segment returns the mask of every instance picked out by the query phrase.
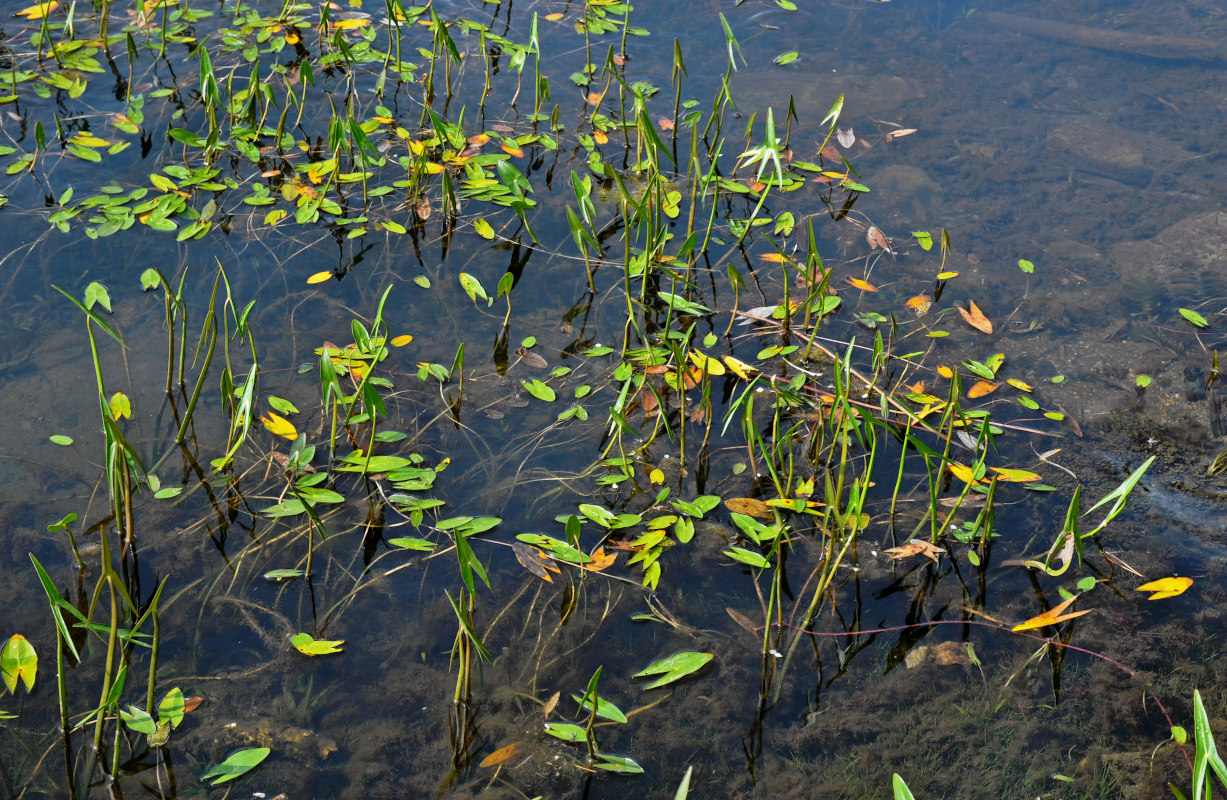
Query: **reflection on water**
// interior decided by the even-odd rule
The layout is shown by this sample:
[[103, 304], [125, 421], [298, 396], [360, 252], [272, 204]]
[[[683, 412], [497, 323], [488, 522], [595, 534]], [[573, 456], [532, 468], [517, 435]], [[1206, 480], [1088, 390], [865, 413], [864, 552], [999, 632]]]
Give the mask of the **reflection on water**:
[[[135, 230], [102, 239], [44, 230], [43, 195], [96, 177], [68, 161], [64, 186], [13, 180], [5, 230], [3, 417], [5, 618], [51, 659], [55, 643], [29, 552], [51, 568], [68, 602], [86, 608], [94, 575], [75, 580], [67, 542], [44, 529], [70, 511], [81, 514], [87, 547], [109, 514], [98, 479], [98, 433], [84, 325], [51, 284], [79, 293], [91, 279], [109, 284], [130, 351], [101, 342], [113, 382], [137, 404], [129, 435], [147, 460], [158, 459], [175, 427], [167, 406], [157, 407], [166, 363], [161, 301], [137, 294], [142, 269], [189, 270], [190, 296], [207, 297], [214, 257], [226, 266], [235, 297], [254, 301], [264, 391], [293, 401], [311, 440], [325, 435], [312, 352], [326, 341], [349, 342], [351, 318], [371, 316], [384, 285], [395, 287], [385, 316], [415, 339], [383, 365], [395, 385], [387, 417], [432, 467], [450, 458], [434, 492], [450, 516], [498, 516], [504, 524], [478, 547], [492, 589], [478, 583], [472, 618], [493, 658], [473, 668], [470, 703], [453, 705], [456, 681], [456, 553], [392, 550], [385, 540], [418, 535], [415, 526], [365, 498], [395, 492], [384, 478], [341, 480], [345, 501], [327, 511], [313, 580], [266, 581], [268, 571], [301, 567], [304, 540], [259, 513], [287, 497], [280, 469], [249, 453], [236, 483], [202, 479], [227, 422], [202, 414], [192, 456], [167, 483], [197, 487], [177, 503], [142, 504], [135, 580], [147, 595], [169, 575], [158, 683], [206, 698], [164, 749], [137, 753], [122, 789], [133, 796], [194, 794], [197, 775], [238, 746], [270, 747], [275, 755], [240, 788], [293, 797], [669, 797], [691, 764], [693, 797], [884, 797], [892, 771], [905, 775], [917, 797], [1158, 797], [1188, 780], [1182, 754], [1164, 741], [1169, 721], [1141, 692], [1145, 685], [1187, 727], [1186, 700], [1198, 686], [1221, 717], [1219, 654], [1222, 491], [1205, 470], [1216, 454], [1205, 383], [1223, 317], [1227, 219], [1219, 203], [1227, 74], [1213, 52], [1170, 57], [1183, 39], [1222, 43], [1227, 23], [1210, 3], [1010, 4], [1009, 15], [945, 3], [810, 3], [795, 13], [767, 1], [637, 8], [648, 39], [629, 38], [628, 76], [662, 86], [649, 114], [669, 115], [669, 41], [677, 35], [690, 77], [681, 94], [705, 111], [720, 83], [727, 48], [716, 14], [724, 12], [746, 63], [729, 82], [742, 123], [771, 109], [797, 160], [815, 160], [833, 98], [845, 93], [843, 154], [871, 189], [840, 222], [815, 198], [821, 184], [771, 198], [770, 213], [809, 215], [848, 312], [891, 310], [932, 366], [1005, 353], [1010, 375], [1031, 384], [1042, 407], [1067, 415], [1057, 424], [1001, 392], [993, 418], [1040, 434], [1010, 433], [999, 446], [1058, 490], [1053, 499], [1006, 487], [997, 509], [994, 567], [977, 571], [963, 558], [891, 560], [878, 551], [911, 538], [927, 496], [913, 473], [891, 529], [888, 486], [871, 503], [871, 524], [809, 627], [834, 637], [782, 631], [753, 630], [768, 601], [753, 575], [720, 555], [737, 534], [720, 511], [701, 520], [694, 540], [667, 553], [659, 592], [645, 593], [636, 569], [540, 582], [519, 565], [508, 545], [517, 532], [563, 535], [558, 521], [585, 501], [630, 514], [655, 508], [657, 485], [606, 485], [593, 497], [606, 411], [617, 395], [605, 362], [580, 353], [622, 340], [625, 303], [620, 268], [598, 263], [594, 283], [562, 252], [571, 170], [586, 169], [579, 145], [534, 151], [521, 167], [539, 192], [534, 234], [495, 245], [440, 229], [440, 213], [415, 217], [404, 237], [267, 226], [233, 209], [234, 226], [187, 245]], [[1060, 601], [1055, 580], [1001, 562], [1042, 555], [1059, 531], [1074, 478], [1028, 455], [1058, 449], [1050, 458], [1078, 476], [1086, 509], [1151, 454], [1158, 457], [1127, 515], [1087, 551], [1098, 585], [1064, 641], [1119, 663], [969, 623], [1020, 621]], [[683, 468], [666, 437], [642, 456], [679, 498], [752, 494], [736, 438], [712, 443], [708, 458]], [[597, 723], [603, 751], [635, 757], [644, 776], [592, 775], [582, 747], [543, 736], [542, 721], [576, 718], [575, 700], [601, 666], [600, 695], [622, 708], [627, 724]], [[550, 2], [465, 10], [521, 37], [537, 11], [564, 125], [582, 124], [564, 77], [584, 64], [577, 36], [545, 16], [572, 7]], [[4, 729], [4, 789], [15, 796], [54, 739], [56, 693], [49, 679], [24, 706], [21, 727]], [[728, 263], [746, 273], [744, 308], [780, 302], [780, 278], [728, 243], [728, 256], [711, 267], [712, 334], [729, 324]], [[941, 311], [917, 323], [903, 301], [932, 289], [937, 262], [910, 234], [944, 227], [954, 244]], [[707, 670], [670, 688], [645, 691], [635, 672], [678, 650], [715, 653]], [[806, 535], [795, 542], [780, 588], [787, 608], [808, 599], [822, 543]], [[1148, 578], [1194, 576], [1195, 590], [1166, 602], [1142, 603], [1125, 564]], [[993, 338], [926, 338], [922, 326], [954, 331], [969, 299], [998, 324]], [[480, 128], [532, 129], [510, 106], [515, 82], [501, 79]], [[492, 291], [505, 271], [517, 277], [508, 298], [473, 304], [456, 286], [456, 272], [473, 273]], [[420, 362], [449, 364], [465, 343], [465, 392], [416, 378]], [[345, 641], [343, 657], [304, 659], [286, 641], [296, 630]], [[106, 164], [121, 185], [144, 185], [153, 163], [133, 154]], [[92, 708], [97, 658], [69, 681], [75, 708]], [[562, 368], [552, 406], [528, 396], [522, 382]], [[408, 90], [384, 101], [410, 127], [420, 113], [420, 96]], [[837, 342], [873, 337], [848, 314], [823, 332]], [[26, 796], [62, 796], [63, 773], [45, 769]], [[766, 338], [739, 332], [728, 349], [751, 361]], [[616, 190], [598, 185], [593, 198], [602, 221], [616, 216]], [[574, 401], [592, 415], [588, 425], [556, 419]], [[894, 255], [868, 246], [870, 224], [890, 238]], [[49, 110], [33, 98], [5, 124]], [[744, 218], [750, 208], [722, 199], [718, 214]], [[305, 277], [324, 269], [344, 279], [309, 287]], [[871, 282], [874, 294], [846, 290], [847, 276]], [[1180, 317], [1184, 307], [1211, 323], [1201, 331]], [[482, 768], [481, 760], [512, 744], [511, 757]], [[54, 432], [77, 439], [70, 449], [47, 443]], [[221, 393], [210, 380], [201, 404], [218, 404]], [[109, 110], [107, 93], [90, 89], [91, 103]], [[620, 250], [616, 220], [604, 245]]]

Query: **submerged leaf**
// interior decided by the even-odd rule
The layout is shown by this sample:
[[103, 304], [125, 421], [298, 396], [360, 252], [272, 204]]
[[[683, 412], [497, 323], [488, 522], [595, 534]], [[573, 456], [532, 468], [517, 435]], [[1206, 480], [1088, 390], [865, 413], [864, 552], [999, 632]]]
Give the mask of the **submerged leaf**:
[[478, 765], [480, 768], [484, 768], [497, 765], [509, 759], [519, 751], [521, 744], [517, 741], [496, 750], [485, 757]]

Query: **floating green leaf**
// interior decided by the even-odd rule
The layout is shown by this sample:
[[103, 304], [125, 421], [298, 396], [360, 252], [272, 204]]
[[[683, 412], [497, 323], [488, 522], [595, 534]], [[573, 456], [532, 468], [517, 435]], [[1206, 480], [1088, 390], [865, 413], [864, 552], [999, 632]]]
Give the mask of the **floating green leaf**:
[[37, 655], [32, 645], [21, 634], [13, 634], [0, 650], [0, 675], [9, 692], [16, 693], [16, 688], [19, 678], [28, 692], [33, 690], [37, 670]]
[[201, 781], [207, 781], [213, 779], [212, 786], [229, 781], [242, 775], [253, 769], [266, 759], [271, 751], [266, 747], [242, 749], [232, 754], [221, 763], [213, 767], [201, 776]]
[[1180, 308], [1179, 312], [1183, 318], [1195, 326], [1201, 328], [1205, 328], [1209, 326], [1208, 322], [1200, 313], [1184, 308]]
[[553, 402], [556, 398], [556, 393], [552, 388], [538, 379], [534, 378], [526, 381], [521, 381], [526, 391], [538, 399], [548, 402]]
[[291, 642], [298, 651], [309, 656], [317, 656], [342, 652], [340, 647], [345, 640], [316, 640], [308, 633], [297, 633], [290, 637]]
[[69, 446], [75, 442], [72, 438], [65, 435], [56, 434], [50, 436], [49, 439], [52, 443], [63, 446]]
[[645, 687], [645, 691], [672, 683], [697, 671], [707, 664], [715, 655], [710, 653], [688, 651], [679, 653], [664, 659], [658, 660], [633, 676], [637, 678], [657, 675], [661, 676]]
[[[626, 716], [614, 704], [597, 695], [596, 714], [601, 717], [619, 723], [625, 723], [628, 721]], [[588, 714], [592, 711], [592, 701], [579, 694], [573, 694], [572, 699], [579, 704], [582, 710]]]
[[546, 722], [544, 725], [545, 732], [554, 737], [569, 742], [580, 742], [586, 740], [586, 731], [584, 727], [569, 723], [556, 723]]
[[785, 65], [796, 61], [799, 55], [797, 51], [789, 51], [776, 56], [773, 62], [779, 65]]

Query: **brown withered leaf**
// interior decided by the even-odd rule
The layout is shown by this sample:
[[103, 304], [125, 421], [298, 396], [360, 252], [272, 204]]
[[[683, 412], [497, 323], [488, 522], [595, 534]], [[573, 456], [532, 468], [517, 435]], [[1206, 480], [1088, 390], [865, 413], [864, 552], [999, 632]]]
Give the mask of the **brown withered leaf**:
[[556, 691], [543, 705], [543, 716], [547, 718], [551, 715], [557, 706], [561, 695], [560, 691]]
[[524, 347], [520, 347], [517, 351], [517, 355], [522, 362], [528, 366], [535, 368], [545, 368], [549, 365], [544, 358]]
[[907, 544], [881, 551], [891, 558], [897, 560], [916, 555], [923, 555], [936, 563], [940, 555], [946, 553], [944, 549], [937, 547], [930, 542], [913, 538]]
[[494, 766], [502, 763], [516, 754], [519, 750], [520, 746], [520, 742], [514, 742], [491, 753], [482, 760], [478, 766], [484, 768]]
[[726, 507], [733, 512], [766, 519], [772, 518], [773, 514], [770, 507], [763, 501], [752, 498], [726, 498], [723, 502]]
[[183, 712], [185, 713], [189, 713], [200, 706], [204, 699], [202, 696], [194, 696], [185, 698]]
[[870, 226], [866, 232], [866, 240], [872, 249], [880, 248], [889, 254], [894, 255], [894, 251], [890, 248], [888, 239], [881, 230], [874, 226]]
[[994, 330], [992, 322], [983, 314], [976, 304], [973, 301], [969, 303], [969, 309], [966, 310], [959, 306], [956, 307], [963, 318], [970, 326], [983, 333], [988, 334], [992, 334]]
[[431, 216], [432, 210], [432, 206], [430, 201], [428, 198], [424, 198], [415, 205], [415, 211], [418, 217], [423, 220], [427, 220]]
[[761, 632], [749, 618], [742, 613], [732, 608], [726, 607], [726, 613], [742, 628], [752, 635], [761, 637]]
[[920, 645], [910, 650], [905, 658], [905, 668], [911, 669], [930, 662], [938, 666], [971, 665], [972, 661], [969, 657], [966, 644], [953, 641], [949, 641], [932, 645]]
[[553, 582], [549, 572], [561, 573], [560, 569], [541, 549], [526, 544], [520, 541], [513, 541], [511, 545], [518, 561], [531, 573], [549, 583]]
[[916, 129], [905, 128], [888, 132], [885, 137], [887, 142], [891, 142], [895, 139], [910, 135], [916, 133]]

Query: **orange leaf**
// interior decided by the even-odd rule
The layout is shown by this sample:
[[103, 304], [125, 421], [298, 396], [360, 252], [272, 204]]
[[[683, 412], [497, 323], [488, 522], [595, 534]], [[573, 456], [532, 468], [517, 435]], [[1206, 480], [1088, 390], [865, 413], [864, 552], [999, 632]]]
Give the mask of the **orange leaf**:
[[961, 307], [956, 306], [961, 315], [968, 324], [979, 331], [988, 334], [992, 334], [994, 329], [991, 321], [985, 316], [974, 302], [969, 302], [969, 310], [965, 310]]
[[849, 277], [847, 280], [852, 286], [866, 292], [874, 292], [878, 291], [876, 287], [862, 279]]
[[591, 554], [591, 561], [583, 565], [586, 570], [592, 572], [599, 572], [611, 566], [616, 560], [616, 554], [606, 554], [603, 547], [599, 547], [596, 551]]
[[198, 696], [185, 698], [183, 711], [185, 713], [189, 713], [199, 707], [203, 701], [203, 697]]
[[917, 317], [922, 317], [927, 314], [932, 304], [932, 298], [926, 294], [922, 294], [913, 297], [908, 300], [905, 305], [916, 314]]
[[521, 147], [517, 145], [504, 143], [501, 146], [504, 151], [515, 158], [523, 157], [524, 153]]
[[658, 126], [664, 131], [670, 131], [674, 130], [674, 124], [671, 118], [661, 116], [657, 121]]
[[763, 501], [751, 498], [726, 498], [723, 503], [730, 511], [756, 517], [765, 518], [771, 518], [773, 515], [769, 506]]
[[1089, 613], [1092, 609], [1083, 610], [1066, 614], [1062, 613], [1077, 599], [1078, 595], [1066, 600], [1049, 610], [1013, 627], [1012, 632], [1024, 631], [1049, 626]]
[[1001, 384], [985, 380], [979, 380], [968, 391], [968, 398], [975, 399], [987, 395], [998, 389]]
[[563, 18], [565, 14], [558, 12], [546, 14], [545, 19], [549, 21], [557, 21]]
[[789, 261], [788, 257], [781, 253], [766, 253], [759, 256], [761, 260], [768, 263], [784, 263]]
[[1148, 600], [1163, 599], [1176, 596], [1182, 593], [1192, 586], [1193, 580], [1186, 577], [1170, 577], [1149, 582], [1135, 588], [1139, 591], [1155, 592]]
[[595, 130], [592, 135], [594, 140], [597, 144], [605, 144], [608, 142], [608, 138], [607, 134], [603, 131], [599, 130]]
[[514, 742], [491, 753], [482, 760], [478, 766], [483, 768], [497, 765], [507, 760], [517, 753], [520, 747], [520, 742]]
[[598, 106], [603, 98], [603, 93], [591, 92], [585, 97], [589, 105]]
[[940, 376], [944, 378], [949, 379], [953, 377], [953, 371], [950, 367], [942, 365], [937, 367], [937, 372]]

